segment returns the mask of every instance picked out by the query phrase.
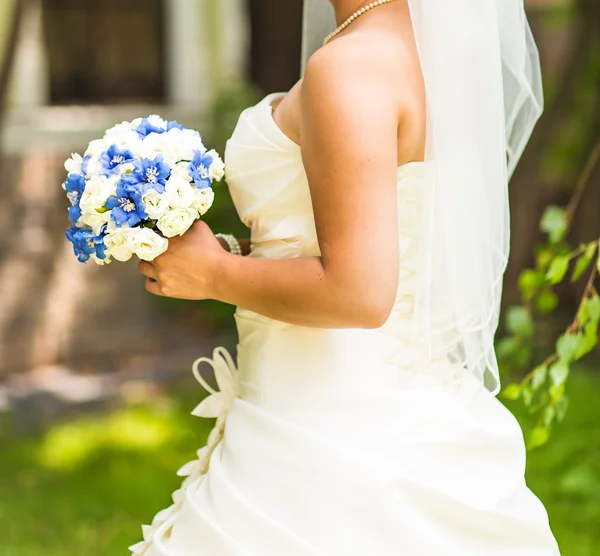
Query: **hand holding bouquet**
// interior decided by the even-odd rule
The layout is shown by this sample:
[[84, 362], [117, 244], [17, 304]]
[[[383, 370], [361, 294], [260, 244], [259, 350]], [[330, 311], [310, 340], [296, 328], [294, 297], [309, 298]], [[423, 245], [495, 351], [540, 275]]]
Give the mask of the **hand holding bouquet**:
[[64, 163], [68, 176], [63, 185], [71, 204], [69, 215], [72, 225], [66, 232], [67, 239], [73, 244], [75, 254], [82, 263], [91, 259], [98, 264], [107, 264], [113, 258], [119, 261], [128, 261], [135, 253], [141, 260], [151, 261], [166, 251], [169, 238], [184, 234], [212, 205], [214, 198], [212, 183], [224, 177], [224, 164], [215, 150], [207, 151], [198, 132], [185, 128], [174, 121], [167, 122], [154, 114], [145, 118], [121, 123], [106, 131], [102, 139], [92, 141], [82, 157], [76, 153]]

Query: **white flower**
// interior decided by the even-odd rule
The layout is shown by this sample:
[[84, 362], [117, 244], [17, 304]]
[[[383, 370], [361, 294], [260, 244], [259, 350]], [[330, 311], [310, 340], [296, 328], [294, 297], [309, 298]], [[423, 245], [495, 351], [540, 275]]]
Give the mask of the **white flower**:
[[178, 153], [177, 142], [172, 140], [172, 138], [169, 133], [157, 134], [159, 133], [151, 133], [144, 138], [140, 147], [139, 148], [139, 152], [144, 154], [144, 158], [153, 158], [158, 154], [162, 154], [164, 159], [169, 165], [173, 165], [181, 160]]
[[209, 171], [209, 176], [212, 181], [221, 181], [225, 174], [225, 166], [223, 161], [215, 150], [210, 150], [207, 154], [213, 158], [213, 161], [210, 166]]
[[133, 172], [135, 168], [134, 164], [132, 162], [128, 162], [128, 163], [121, 164], [119, 167], [119, 176], [123, 176], [125, 174]]
[[131, 258], [134, 252], [135, 246], [133, 235], [135, 228], [118, 228], [107, 233], [104, 241], [106, 248], [105, 254], [109, 257], [114, 257], [117, 261], [126, 262]]
[[177, 176], [172, 176], [166, 181], [165, 191], [169, 196], [170, 206], [173, 208], [190, 208], [194, 202], [195, 198], [194, 189], [190, 182]]
[[77, 222], [78, 227], [90, 227], [95, 235], [100, 235], [104, 226], [109, 226], [112, 221], [111, 218], [111, 212], [107, 211], [102, 213], [96, 211], [92, 212], [83, 212]]
[[171, 172], [171, 177], [177, 177], [185, 180], [186, 181], [191, 183], [192, 179], [191, 173], [189, 171], [189, 162], [178, 162], [172, 167]]
[[65, 161], [64, 166], [66, 171], [70, 174], [74, 173], [75, 174], [82, 174], [82, 165], [83, 159], [81, 155], [73, 153], [70, 158]]
[[168, 238], [178, 235], [183, 235], [192, 225], [198, 217], [198, 211], [192, 208], [177, 208], [169, 211], [162, 217], [158, 220], [157, 225], [158, 229]]
[[122, 123], [117, 125], [107, 131], [104, 137], [104, 141], [105, 145], [110, 146], [114, 144], [118, 146], [121, 149], [126, 149], [131, 150], [136, 148], [141, 142], [138, 134], [127, 121]]
[[118, 176], [107, 177], [98, 175], [94, 175], [90, 179], [86, 181], [84, 190], [81, 196], [80, 206], [82, 211], [93, 213], [104, 208], [107, 200], [110, 196], [116, 195], [116, 185], [118, 180]]
[[195, 197], [193, 205], [192, 203], [192, 208], [196, 209], [199, 212], [200, 216], [204, 215], [211, 207], [214, 201], [214, 192], [212, 188], [208, 187], [207, 188], [195, 189]]
[[99, 175], [104, 175], [105, 172], [100, 160], [99, 156], [93, 156], [89, 157], [87, 164], [87, 169], [86, 176], [90, 177], [96, 175], [101, 176]]
[[89, 255], [93, 261], [99, 266], [103, 266], [111, 263], [111, 260], [109, 256], [105, 256], [105, 258], [101, 259], [94, 254]]
[[167, 123], [167, 122], [159, 116], [155, 114], [152, 114], [147, 117], [148, 122], [153, 126], [159, 128], [165, 129], [166, 131]]
[[186, 129], [180, 130], [175, 128], [167, 132], [173, 142], [175, 142], [179, 161], [180, 160], [186, 160], [191, 161], [195, 151], [199, 151], [203, 154], [206, 152], [206, 148], [203, 143], [200, 135], [196, 130]]
[[166, 251], [168, 247], [168, 240], [161, 236], [151, 229], [150, 228], [133, 228], [130, 235], [133, 245], [134, 253], [141, 259], [147, 261], [151, 261]]
[[171, 194], [167, 191], [161, 194], [156, 190], [151, 188], [142, 196], [142, 200], [145, 206], [145, 211], [148, 215], [150, 219], [159, 219], [168, 211], [170, 206]]
[[[132, 130], [135, 131], [141, 122], [141, 118], [139, 118], [131, 122], [127, 121], [123, 121], [110, 128], [106, 130], [105, 135], [106, 136], [115, 132], [120, 132], [128, 130]], [[136, 123], [138, 119], [140, 121]]]
[[107, 145], [104, 139], [98, 139], [90, 142], [86, 151], [85, 152], [85, 156], [99, 157], [110, 145]]

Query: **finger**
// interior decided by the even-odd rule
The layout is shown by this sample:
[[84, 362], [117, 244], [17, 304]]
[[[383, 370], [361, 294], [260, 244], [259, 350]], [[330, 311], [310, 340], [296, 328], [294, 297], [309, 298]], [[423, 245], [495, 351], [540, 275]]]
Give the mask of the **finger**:
[[138, 269], [141, 274], [147, 277], [155, 280], [157, 279], [157, 275], [155, 267], [149, 262], [145, 261], [140, 261], [138, 265]]
[[163, 296], [160, 285], [160, 283], [153, 279], [149, 278], [146, 280], [145, 287], [146, 291], [154, 295], [161, 296]]

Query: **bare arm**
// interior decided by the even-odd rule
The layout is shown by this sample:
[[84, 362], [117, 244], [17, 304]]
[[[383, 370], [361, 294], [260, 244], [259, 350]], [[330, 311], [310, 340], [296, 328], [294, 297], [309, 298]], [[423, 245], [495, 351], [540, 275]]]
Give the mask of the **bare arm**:
[[396, 180], [397, 156], [398, 102], [385, 80], [386, 72], [374, 66], [361, 50], [351, 51], [331, 48], [320, 52], [310, 61], [302, 87], [302, 155], [309, 181], [321, 256], [276, 260], [239, 257], [220, 251], [218, 257], [211, 249], [210, 229], [200, 223], [192, 230], [191, 239], [182, 238], [154, 265], [159, 271], [163, 265], [171, 275], [178, 269], [193, 275], [195, 265], [190, 265], [191, 252], [179, 254], [182, 264], [177, 264], [177, 251], [186, 251], [185, 242], [194, 243], [194, 252], [205, 254], [197, 262], [199, 270], [208, 259], [215, 269], [211, 276], [190, 276], [188, 285], [180, 276], [172, 288], [158, 276], [164, 287], [155, 293], [177, 297], [193, 297], [203, 288], [199, 298], [209, 297], [240, 306], [275, 319], [300, 325], [335, 328], [380, 326], [389, 315], [396, 293], [398, 274], [398, 250]]

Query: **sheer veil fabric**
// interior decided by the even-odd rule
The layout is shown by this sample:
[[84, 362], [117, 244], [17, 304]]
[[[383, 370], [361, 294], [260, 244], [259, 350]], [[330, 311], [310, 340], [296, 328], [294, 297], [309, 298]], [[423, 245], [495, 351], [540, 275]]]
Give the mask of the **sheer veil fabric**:
[[[431, 358], [444, 353], [477, 376], [494, 395], [501, 389], [494, 347], [494, 336], [498, 325], [503, 276], [508, 259], [510, 238], [509, 221], [508, 182], [543, 109], [542, 83], [538, 52], [527, 21], [522, 0], [407, 0], [426, 87], [428, 114], [426, 161], [428, 170], [430, 201], [422, 235], [420, 259], [425, 267], [425, 278], [416, 300], [415, 336], [426, 337]], [[330, 0], [305, 0], [303, 39], [303, 68], [307, 59], [322, 43], [323, 38], [335, 25]]]

